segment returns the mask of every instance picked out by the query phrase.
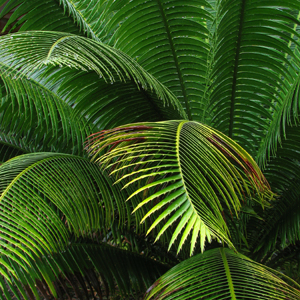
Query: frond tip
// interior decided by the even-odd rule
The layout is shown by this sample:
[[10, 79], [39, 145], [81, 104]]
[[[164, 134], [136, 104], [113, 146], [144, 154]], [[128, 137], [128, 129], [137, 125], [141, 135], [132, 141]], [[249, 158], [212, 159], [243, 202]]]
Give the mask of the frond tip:
[[[87, 144], [88, 150], [95, 160], [115, 178], [117, 182], [123, 182], [123, 187], [133, 186], [134, 191], [129, 198], [139, 195], [139, 204], [135, 207], [134, 212], [143, 206], [150, 205], [148, 211], [141, 221], [145, 221], [150, 215], [154, 215], [155, 220], [151, 223], [148, 233], [154, 228], [158, 229], [157, 240], [168, 228], [173, 226], [173, 234], [169, 246], [171, 247], [181, 233], [178, 252], [191, 233], [191, 255], [200, 235], [200, 247], [203, 252], [206, 239], [210, 241], [211, 237], [215, 237], [234, 248], [229, 237], [230, 233], [223, 215], [225, 209], [237, 215], [241, 208], [241, 203], [248, 197], [260, 202], [262, 206], [268, 204], [266, 200], [272, 198], [272, 193], [264, 176], [251, 156], [242, 148], [232, 140], [221, 133], [201, 123], [185, 121], [167, 121], [154, 123], [139, 123], [122, 126], [114, 129], [100, 132], [91, 136]], [[136, 188], [135, 183], [140, 184]]]
[[195, 256], [175, 266], [154, 283], [147, 291], [144, 299], [242, 299], [300, 299], [300, 294], [298, 290], [290, 286], [277, 276], [281, 275], [261, 265], [240, 254], [236, 254], [231, 250], [227, 249], [217, 248]]

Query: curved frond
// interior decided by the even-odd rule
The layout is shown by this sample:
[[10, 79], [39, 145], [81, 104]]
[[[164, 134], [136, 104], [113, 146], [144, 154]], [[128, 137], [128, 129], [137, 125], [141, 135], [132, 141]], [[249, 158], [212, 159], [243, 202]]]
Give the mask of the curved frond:
[[102, 79], [93, 71], [84, 71], [62, 67], [62, 68], [45, 67], [34, 74], [34, 78], [41, 84], [53, 92], [66, 102], [72, 107], [74, 120], [78, 121], [84, 118], [94, 132], [102, 129], [111, 128], [131, 122], [135, 122], [144, 120], [155, 121], [159, 121], [166, 118], [169, 119], [179, 114], [175, 107], [166, 105], [166, 108], [154, 92], [147, 92], [139, 88], [131, 82], [121, 82], [107, 83]]
[[15, 139], [15, 138], [11, 136], [7, 136], [2, 133], [0, 133], [0, 164], [16, 156], [22, 155], [27, 153], [27, 149], [25, 147], [21, 147], [24, 145], [20, 145], [20, 142]]
[[[65, 33], [47, 32], [27, 32], [25, 33], [18, 33], [1, 37], [1, 60], [2, 64], [12, 67], [20, 72], [16, 78], [27, 76], [28, 77], [32, 75], [34, 71], [47, 65], [64, 66], [85, 71], [93, 70], [99, 77], [107, 83], [112, 84], [116, 82], [128, 82], [135, 85], [138, 89], [143, 91], [148, 95], [148, 99], [157, 106], [163, 105], [162, 111], [170, 110], [168, 106], [173, 106], [176, 116], [186, 116], [179, 102], [170, 91], [161, 84], [152, 76], [145, 71], [127, 55], [104, 44], [81, 37], [73, 35], [66, 35]], [[151, 93], [155, 93], [156, 97], [150, 97]], [[14, 46], [17, 41], [18, 47]], [[10, 74], [10, 70], [5, 71]]]
[[[259, 148], [256, 159], [261, 166], [265, 166], [268, 162], [268, 160], [272, 160], [276, 156], [280, 155], [281, 157], [282, 153], [276, 153], [280, 151], [277, 147], [284, 148], [288, 146], [288, 142], [283, 141], [287, 139], [291, 140], [297, 133], [297, 129], [292, 127], [299, 125], [299, 101], [300, 97], [299, 93], [300, 83], [300, 77], [299, 73], [294, 73], [293, 81], [288, 91], [284, 97], [283, 103], [277, 106], [270, 123], [268, 131]], [[296, 146], [294, 151], [292, 146], [290, 145], [291, 151], [296, 152]], [[298, 140], [297, 138], [293, 140], [296, 144]], [[299, 63], [300, 61], [300, 55], [299, 57]]]
[[[134, 293], [144, 292], [148, 286], [152, 284], [156, 279], [167, 271], [169, 267], [147, 257], [111, 246], [106, 244], [93, 241], [82, 241], [78, 242], [73, 242], [61, 252], [55, 253], [50, 255], [46, 253], [41, 257], [24, 255], [28, 258], [30, 264], [22, 268], [16, 263], [14, 253], [9, 256], [0, 256], [1, 260], [6, 263], [7, 269], [12, 269], [1, 288], [5, 292], [6, 286], [10, 287], [11, 293], [18, 298], [21, 294], [25, 300], [30, 299], [41, 299], [40, 295], [47, 299], [51, 294], [62, 299], [65, 294], [70, 298], [75, 294], [78, 299], [87, 300], [96, 293], [100, 298], [105, 295], [107, 298], [115, 294], [117, 285], [118, 292], [125, 296]], [[6, 300], [12, 299], [8, 292]], [[0, 271], [3, 274], [4, 269], [2, 264]]]
[[33, 145], [34, 151], [49, 150], [58, 150], [75, 154], [81, 154], [84, 140], [92, 131], [91, 127], [84, 118], [75, 118], [72, 107], [66, 103], [64, 98], [56, 92], [35, 76], [25, 77], [24, 73], [16, 67], [12, 67], [0, 61], [0, 75], [7, 94], [2, 100], [0, 109], [1, 129], [2, 134], [8, 137], [14, 135], [14, 141], [17, 138], [24, 141], [28, 145]]
[[[129, 293], [132, 289], [143, 289], [149, 285], [166, 270], [165, 266], [138, 255], [101, 245], [95, 241], [107, 240], [107, 228], [111, 227], [113, 222], [118, 224], [120, 230], [130, 227], [133, 219], [130, 215], [129, 203], [125, 203], [126, 194], [119, 191], [119, 187], [114, 187], [110, 179], [102, 173], [97, 166], [83, 158], [65, 154], [45, 153], [38, 153], [18, 156], [0, 166], [1, 217], [0, 228], [1, 246], [0, 272], [15, 295], [22, 294], [27, 300], [32, 295], [38, 300], [37, 286], [43, 295], [43, 282], [51, 294], [55, 295], [60, 290], [59, 285], [65, 287], [67, 281], [77, 293], [87, 292], [85, 281], [91, 282], [96, 291], [100, 294], [98, 275], [108, 284], [110, 290], [114, 290], [115, 282], [124, 294]], [[94, 244], [86, 245], [79, 242], [82, 238], [92, 240]], [[141, 274], [145, 267], [149, 272]], [[93, 270], [97, 272], [97, 277]], [[2, 285], [2, 289], [7, 288]]]
[[272, 299], [300, 299], [300, 291], [290, 286], [280, 278], [281, 274], [255, 262], [243, 255], [234, 253], [232, 250], [219, 248], [195, 256], [175, 266], [154, 283], [148, 290], [144, 299], [238, 299], [263, 299], [267, 300]]
[[[277, 131], [277, 137], [284, 136], [280, 143], [275, 137], [272, 142], [277, 143], [276, 151], [266, 160], [269, 155], [261, 156], [261, 162], [265, 164], [263, 171], [274, 191], [279, 195], [278, 199], [274, 202], [272, 207], [260, 213], [262, 220], [251, 220], [247, 226], [249, 243], [252, 249], [255, 253], [253, 257], [261, 259], [267, 254], [273, 253], [276, 248], [284, 248], [291, 243], [294, 243], [300, 239], [299, 232], [300, 211], [299, 208], [299, 181], [300, 159], [299, 155], [300, 147], [300, 131], [297, 125], [299, 96], [298, 91], [299, 87], [294, 92], [290, 104], [286, 106], [287, 112], [284, 112], [279, 120]], [[299, 76], [295, 83], [299, 85]]]
[[0, 19], [6, 14], [14, 10], [8, 21], [4, 30], [11, 25], [12, 30], [25, 31], [37, 30], [66, 32], [85, 36], [98, 41], [108, 40], [111, 36], [113, 32], [108, 32], [106, 24], [110, 18], [114, 15], [116, 11], [126, 4], [130, 0], [123, 0], [122, 2], [110, 0], [106, 1], [90, 0], [85, 1], [55, 0], [38, 1], [40, 0], [22, 1], [11, 0], [7, 1], [0, 1], [0, 5], [4, 5], [3, 9], [0, 13]]
[[76, 34], [84, 34], [80, 27], [75, 23], [73, 17], [67, 12], [69, 11], [56, 0], [47, 0], [43, 1], [35, 0], [28, 1], [20, 0], [14, 0], [4, 1], [0, 1], [0, 6], [4, 5], [3, 9], [0, 13], [0, 18], [1, 18], [13, 10], [13, 12], [8, 21], [6, 27], [13, 25], [12, 30], [18, 28], [19, 31], [42, 30], [66, 32]]
[[299, 1], [281, 1], [271, 2], [267, 0], [260, 1], [234, 0], [220, 1], [217, 29], [216, 28], [214, 46], [212, 50], [213, 56], [213, 66], [210, 76], [212, 81], [210, 93], [210, 100], [207, 104], [207, 110], [212, 120], [210, 124], [215, 128], [232, 138], [253, 155], [257, 153], [258, 146], [269, 130], [269, 124], [272, 119], [272, 114], [277, 105], [281, 106], [294, 80], [294, 68], [287, 56], [291, 57], [295, 56], [289, 46], [289, 42], [293, 42], [300, 36], [292, 27], [300, 22], [292, 15], [292, 9], [299, 9]]
[[277, 148], [276, 155], [270, 157], [266, 163], [263, 170], [266, 177], [272, 186], [276, 187], [276, 192], [281, 194], [285, 192], [289, 188], [291, 184], [295, 179], [299, 179], [300, 158], [299, 154], [300, 148], [300, 131], [298, 126], [286, 126], [285, 133], [285, 138]]
[[233, 214], [237, 214], [240, 209], [244, 196], [251, 195], [250, 189], [253, 189], [255, 196], [262, 205], [266, 204], [264, 197], [271, 197], [267, 182], [254, 161], [241, 147], [224, 135], [205, 125], [196, 122], [180, 121], [168, 121], [170, 122], [146, 123], [138, 123], [124, 126], [94, 134], [88, 144], [89, 151], [102, 167], [106, 169], [119, 180], [123, 182], [124, 188], [131, 186], [136, 190], [130, 197], [139, 194], [142, 199], [134, 211], [148, 204], [152, 207], [144, 217], [142, 221], [150, 217], [154, 213], [158, 213], [156, 220], [152, 222], [149, 232], [155, 227], [159, 227], [158, 239], [166, 229], [175, 224], [174, 232], [169, 244], [169, 249], [180, 234], [181, 236], [178, 252], [190, 234], [191, 240], [190, 255], [200, 235], [201, 250], [203, 251], [206, 237], [210, 242], [212, 236], [226, 242], [232, 247], [227, 226], [223, 216], [223, 207], [229, 209]]
[[188, 1], [146, 0], [137, 0], [133, 1], [125, 1], [119, 10], [115, 9], [114, 15], [109, 7], [104, 13], [103, 17], [106, 21], [105, 27], [108, 32], [114, 32], [110, 44], [136, 59], [138, 63], [157, 79], [171, 90], [180, 101], [189, 119], [199, 121], [201, 120], [204, 105], [203, 100], [207, 87], [206, 75], [208, 62], [209, 45], [207, 39], [209, 34], [206, 22], [211, 19], [210, 13], [203, 8], [211, 6], [205, 0], [197, 1]]
[[1, 200], [0, 204], [1, 208], [1, 254], [9, 256], [11, 252], [17, 255], [21, 260], [26, 261], [21, 252], [31, 251], [38, 256], [45, 252], [59, 252], [67, 246], [70, 236], [81, 237], [92, 237], [94, 233], [109, 227], [114, 219], [118, 220], [122, 226], [130, 226], [131, 218], [125, 200], [125, 195], [112, 186], [110, 179], [100, 172], [98, 167], [82, 158], [64, 154], [46, 153], [37, 153], [19, 156], [12, 159], [0, 166], [1, 181], [0, 182]]

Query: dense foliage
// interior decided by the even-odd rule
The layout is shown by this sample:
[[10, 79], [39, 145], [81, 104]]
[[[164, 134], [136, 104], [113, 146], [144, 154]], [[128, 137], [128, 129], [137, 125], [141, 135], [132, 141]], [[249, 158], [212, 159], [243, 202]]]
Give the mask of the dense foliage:
[[4, 31], [8, 33], [0, 37], [0, 258], [0, 299], [61, 299], [75, 295], [80, 299], [111, 297], [118, 291], [125, 300], [143, 293], [149, 299], [300, 299], [299, 284], [300, 230], [300, 184], [299, 77], [300, 55], [299, 50], [300, 0], [167, 0], [80, 0], [76, 1], [64, 0], [0, 0], [0, 6], [4, 4], [0, 19], [11, 13]]

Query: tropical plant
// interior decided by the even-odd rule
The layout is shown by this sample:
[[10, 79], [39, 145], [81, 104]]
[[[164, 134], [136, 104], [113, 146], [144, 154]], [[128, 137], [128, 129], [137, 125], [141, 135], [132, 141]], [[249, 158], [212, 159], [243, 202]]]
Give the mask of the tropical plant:
[[12, 12], [3, 32], [9, 29], [10, 33], [0, 36], [0, 162], [0, 227], [0, 275], [1, 299], [28, 299], [76, 297], [84, 300], [96, 294], [102, 299], [120, 291], [124, 300], [146, 292], [144, 299], [300, 299], [299, 273], [300, 205], [299, 115], [300, 61], [299, 45], [300, 0], [167, 0], [87, 0], [50, 0], [44, 1], [0, 0], [0, 6], [4, 5], [0, 18]]

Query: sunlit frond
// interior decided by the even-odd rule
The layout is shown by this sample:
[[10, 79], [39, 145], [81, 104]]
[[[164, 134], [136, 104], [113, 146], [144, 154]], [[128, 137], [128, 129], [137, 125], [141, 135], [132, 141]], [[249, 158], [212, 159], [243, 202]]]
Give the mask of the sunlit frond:
[[91, 154], [101, 165], [120, 181], [122, 181], [125, 188], [139, 182], [139, 185], [131, 196], [139, 194], [142, 199], [140, 203], [134, 210], [135, 211], [149, 202], [154, 207], [144, 216], [143, 221], [159, 210], [159, 215], [149, 228], [148, 233], [157, 226], [159, 227], [158, 239], [168, 227], [177, 221], [179, 222], [169, 244], [169, 248], [181, 234], [178, 252], [190, 234], [191, 242], [190, 252], [191, 254], [200, 235], [201, 249], [203, 251], [206, 237], [210, 242], [212, 235], [234, 247], [230, 241], [228, 229], [223, 214], [223, 206], [229, 209], [232, 214], [237, 214], [241, 207], [241, 202], [246, 195], [250, 196], [252, 188], [255, 195], [262, 205], [266, 204], [265, 199], [271, 197], [268, 185], [261, 172], [251, 157], [237, 144], [222, 134], [200, 123], [184, 121], [168, 121], [170, 122], [146, 123], [139, 123], [123, 126], [93, 135], [88, 143], [88, 148]]

